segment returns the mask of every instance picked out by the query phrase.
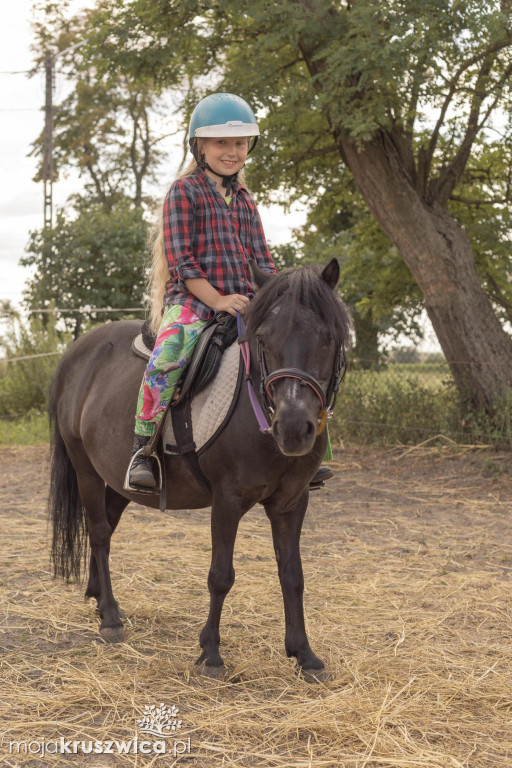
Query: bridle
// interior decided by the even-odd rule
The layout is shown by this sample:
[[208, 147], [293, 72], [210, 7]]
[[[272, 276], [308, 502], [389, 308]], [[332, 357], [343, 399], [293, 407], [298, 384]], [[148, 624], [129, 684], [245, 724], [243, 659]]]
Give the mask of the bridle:
[[320, 400], [319, 424], [317, 434], [321, 434], [325, 427], [327, 419], [332, 417], [340, 384], [346, 371], [346, 359], [344, 347], [342, 343], [336, 355], [332, 374], [328, 385], [325, 391], [320, 382], [307, 372], [301, 369], [292, 367], [277, 369], [269, 373], [266, 363], [263, 345], [260, 339], [257, 339], [257, 355], [261, 373], [260, 384], [260, 391], [267, 413], [273, 416], [275, 408], [272, 386], [278, 380], [288, 378], [298, 380], [301, 386], [308, 386]]
[[[257, 338], [257, 354], [260, 371], [260, 394], [268, 416], [273, 417], [275, 410], [275, 405], [272, 386], [278, 380], [288, 378], [298, 380], [301, 386], [309, 386], [320, 401], [317, 435], [321, 434], [325, 428], [327, 420], [332, 417], [340, 385], [345, 375], [347, 368], [345, 349], [342, 342], [336, 355], [332, 374], [326, 390], [313, 376], [301, 369], [292, 367], [277, 369], [269, 373], [265, 357], [262, 340]], [[237, 311], [238, 341], [244, 361], [246, 372], [245, 376], [249, 390], [249, 394], [257, 420], [262, 431], [269, 431], [270, 427], [255, 396], [250, 374], [250, 352], [245, 325], [241, 316]]]

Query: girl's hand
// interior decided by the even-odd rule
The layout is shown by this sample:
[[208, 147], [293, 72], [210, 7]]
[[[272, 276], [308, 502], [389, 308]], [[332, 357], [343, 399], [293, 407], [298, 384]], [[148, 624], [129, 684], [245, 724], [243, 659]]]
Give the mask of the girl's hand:
[[235, 316], [237, 310], [242, 315], [244, 314], [249, 302], [249, 298], [246, 296], [238, 294], [230, 294], [232, 295], [219, 296], [218, 300], [214, 309], [220, 312], [223, 311]]

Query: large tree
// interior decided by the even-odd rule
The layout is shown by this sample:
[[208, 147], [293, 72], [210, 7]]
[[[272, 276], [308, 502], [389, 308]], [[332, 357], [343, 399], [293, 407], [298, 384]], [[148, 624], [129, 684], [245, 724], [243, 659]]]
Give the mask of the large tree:
[[[334, 146], [373, 215], [399, 251], [424, 296], [426, 308], [458, 386], [479, 406], [491, 407], [494, 394], [512, 384], [512, 343], [499, 320], [478, 276], [474, 254], [468, 235], [450, 209], [451, 200], [456, 198], [478, 138], [483, 138], [493, 116], [502, 123], [505, 144], [511, 141], [506, 116], [510, 103], [510, 77], [512, 73], [512, 43], [510, 3], [472, 1], [439, 3], [427, 0], [376, 3], [366, 0], [333, 3], [322, 0], [297, 0], [293, 2], [219, 3], [218, 8], [228, 22], [223, 37], [231, 83], [236, 83], [235, 72], [253, 72], [243, 83], [247, 93], [254, 89], [261, 104], [268, 104], [269, 126], [293, 122], [293, 106], [306, 99], [310, 110], [327, 121], [329, 134], [303, 135], [303, 154], [313, 156]], [[295, 68], [294, 90], [282, 92], [274, 87], [281, 68]], [[247, 45], [228, 43], [243, 28]], [[499, 211], [489, 206], [489, 214], [499, 217]], [[271, 72], [277, 53], [279, 65]]]

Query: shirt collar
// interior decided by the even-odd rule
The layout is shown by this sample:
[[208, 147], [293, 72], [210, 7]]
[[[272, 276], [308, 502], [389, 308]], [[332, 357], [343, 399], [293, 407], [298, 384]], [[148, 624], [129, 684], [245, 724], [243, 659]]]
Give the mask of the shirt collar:
[[[215, 180], [211, 179], [206, 173], [203, 169], [198, 166], [196, 173], [203, 183], [211, 186], [216, 187]], [[238, 179], [232, 184], [232, 195], [236, 194], [243, 186]]]

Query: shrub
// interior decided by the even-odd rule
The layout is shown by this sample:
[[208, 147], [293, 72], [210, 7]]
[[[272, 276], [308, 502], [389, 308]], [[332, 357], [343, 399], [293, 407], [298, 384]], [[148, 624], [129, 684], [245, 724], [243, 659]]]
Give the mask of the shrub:
[[36, 445], [48, 443], [50, 438], [48, 418], [46, 413], [31, 412], [20, 419], [0, 419], [0, 445]]
[[497, 399], [495, 414], [489, 415], [481, 412], [469, 411], [463, 402], [445, 365], [435, 364], [397, 364], [388, 366], [385, 370], [374, 371], [351, 368], [342, 384], [334, 417], [331, 423], [331, 435], [334, 442], [339, 438], [365, 443], [382, 442], [412, 444], [421, 442], [438, 434], [442, 434], [460, 443], [481, 443], [512, 447], [512, 389], [506, 395]]
[[[34, 411], [42, 412], [47, 409], [50, 383], [62, 350], [62, 345], [52, 320], [42, 320], [32, 315], [29, 321], [23, 322], [19, 314], [8, 309], [5, 320], [7, 328], [0, 340], [0, 347], [4, 360], [0, 365], [0, 415], [18, 417]], [[7, 360], [17, 360], [12, 363]]]

